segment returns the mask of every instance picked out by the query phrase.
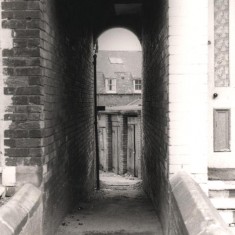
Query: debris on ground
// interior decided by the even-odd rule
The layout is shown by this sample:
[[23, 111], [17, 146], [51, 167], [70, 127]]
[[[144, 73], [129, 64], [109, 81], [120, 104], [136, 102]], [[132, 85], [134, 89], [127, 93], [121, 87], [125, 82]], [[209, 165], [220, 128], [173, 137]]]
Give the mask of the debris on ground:
[[68, 224], [68, 220], [71, 223], [67, 226], [60, 226], [57, 235], [62, 235], [66, 234], [73, 235], [81, 234], [85, 235], [98, 234], [112, 234], [119, 235], [123, 234], [154, 235], [162, 235], [161, 225], [151, 202], [144, 193], [142, 189], [142, 181], [138, 178], [128, 175], [120, 176], [110, 172], [100, 172], [100, 190], [95, 190], [93, 197], [87, 202], [78, 202], [78, 206], [74, 208], [71, 214], [66, 217], [64, 221]]

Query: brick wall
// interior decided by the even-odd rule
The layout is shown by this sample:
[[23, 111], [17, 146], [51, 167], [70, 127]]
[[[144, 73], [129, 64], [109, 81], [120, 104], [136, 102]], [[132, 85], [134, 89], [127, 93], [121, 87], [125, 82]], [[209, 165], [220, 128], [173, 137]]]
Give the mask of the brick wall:
[[2, 13], [2, 26], [7, 34], [10, 43], [12, 39], [12, 45], [5, 44], [1, 47], [2, 64], [1, 69], [4, 76], [3, 92], [4, 106], [4, 126], [5, 162], [6, 166], [16, 166], [17, 176], [16, 180], [18, 185], [27, 182], [31, 182], [43, 190], [43, 202], [44, 234], [53, 234], [62, 218], [69, 209], [74, 200], [78, 201], [88, 197], [94, 186], [94, 127], [92, 45], [92, 31], [88, 12], [91, 10], [84, 4], [80, 5], [75, 1], [70, 1], [68, 5], [65, 1], [53, 0], [29, 1], [13, 0], [5, 2], [1, 1]]
[[89, 197], [89, 193], [94, 189], [94, 136], [93, 79], [92, 56], [92, 31], [89, 16], [89, 9], [85, 9], [85, 4], [80, 4], [75, 1], [67, 3], [57, 0], [55, 1], [44, 1], [43, 6], [43, 30], [41, 33], [41, 41], [42, 45], [41, 56], [43, 60], [44, 106], [44, 133], [43, 146], [44, 153], [43, 160], [44, 200], [45, 209], [44, 214], [44, 228], [45, 234], [53, 234], [53, 230], [57, 227], [61, 219], [74, 201], [79, 201]]
[[168, 101], [168, 72], [169, 59], [168, 56], [168, 22], [167, 1], [149, 1], [144, 4], [143, 40], [143, 68], [144, 80], [143, 103], [143, 160], [142, 169], [144, 188], [151, 197], [160, 216], [161, 221], [166, 234], [167, 234], [168, 220], [168, 188], [169, 184], [168, 179]]
[[40, 34], [40, 13], [41, 5], [39, 1], [1, 1], [1, 45], [1, 64], [2, 68], [1, 81], [1, 113], [4, 120], [1, 125], [2, 135], [2, 140], [4, 137], [4, 143], [1, 144], [1, 150], [4, 154], [3, 162], [4, 168], [15, 165], [16, 169], [18, 185], [26, 182], [31, 182], [38, 186], [41, 185], [42, 179], [41, 180], [42, 164], [41, 158], [42, 136], [41, 128], [43, 118], [42, 114], [43, 96], [43, 90], [41, 84], [41, 75], [42, 71], [40, 67], [41, 63], [40, 58], [39, 40]]

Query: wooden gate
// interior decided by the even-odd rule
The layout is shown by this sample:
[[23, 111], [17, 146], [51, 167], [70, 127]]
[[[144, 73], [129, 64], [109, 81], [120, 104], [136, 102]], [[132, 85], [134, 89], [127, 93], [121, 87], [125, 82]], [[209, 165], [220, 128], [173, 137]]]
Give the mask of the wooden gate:
[[139, 149], [137, 145], [137, 125], [135, 124], [129, 124], [128, 127], [128, 142], [127, 159], [127, 172], [132, 175], [137, 177], [138, 175], [138, 160], [139, 155], [138, 150]]
[[99, 147], [100, 163], [100, 169], [105, 170], [107, 170], [107, 141], [106, 132], [106, 128], [102, 127], [100, 128], [99, 129]]
[[119, 138], [119, 127], [117, 126], [113, 126], [112, 129], [112, 168], [113, 172], [117, 173], [118, 175], [119, 171], [119, 145], [120, 147]]

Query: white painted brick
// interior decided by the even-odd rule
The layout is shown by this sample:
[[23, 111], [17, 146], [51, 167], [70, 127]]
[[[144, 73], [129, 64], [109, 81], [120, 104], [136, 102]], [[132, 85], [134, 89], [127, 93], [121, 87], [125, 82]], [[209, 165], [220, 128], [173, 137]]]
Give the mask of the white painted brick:
[[171, 45], [173, 44], [169, 45], [169, 53], [170, 55], [175, 54], [179, 55], [182, 54], [192, 55], [193, 54], [202, 54], [202, 51], [205, 54], [209, 53], [207, 51], [208, 47], [207, 43], [195, 45], [193, 47], [190, 43], [188, 44]]
[[172, 74], [203, 74], [207, 73], [207, 64], [182, 64], [178, 63], [180, 64], [171, 64], [169, 69], [169, 73]]
[[199, 30], [199, 26], [200, 28], [200, 32], [202, 35], [206, 35], [208, 34], [207, 30], [208, 32], [208, 27], [204, 26], [205, 27], [200, 27], [200, 24], [198, 27], [198, 25], [194, 27], [193, 25], [193, 27], [190, 25], [183, 26], [179, 27], [177, 25], [173, 25], [169, 27], [169, 35], [172, 36], [181, 36], [186, 34], [190, 34], [193, 35], [195, 31]]
[[[169, 54], [170, 52], [169, 61], [169, 117], [170, 121], [169, 126], [169, 137], [170, 173], [178, 172], [184, 165], [186, 171], [203, 177], [197, 181], [205, 183], [207, 170], [207, 141], [208, 119], [207, 115], [208, 109], [208, 44], [208, 5], [207, 1], [201, 0], [197, 1], [191, 0], [185, 0], [179, 1], [173, 0], [169, 0]], [[200, 11], [200, 17], [197, 16]]]
[[182, 11], [179, 12], [180, 15], [185, 14], [184, 11], [192, 9], [193, 9], [196, 11], [194, 12], [195, 16], [197, 14], [198, 16], [198, 12], [196, 10], [201, 10], [207, 8], [208, 8], [208, 1], [202, 0], [196, 0], [198, 1], [190, 0], [179, 0], [181, 1], [175, 0], [169, 0], [169, 8], [175, 9], [179, 9], [182, 8]]
[[183, 162], [185, 164], [189, 164], [191, 163], [191, 159], [187, 156], [189, 155], [172, 155], [169, 160], [170, 161], [170, 165], [174, 165], [178, 164], [178, 165], [182, 163]]
[[7, 166], [9, 167], [5, 167], [3, 168], [2, 177], [2, 184], [5, 186], [15, 186], [16, 184], [16, 167], [11, 167]]
[[[198, 32], [202, 32], [207, 25], [208, 25], [207, 22], [208, 15], [204, 13], [204, 14], [201, 15], [200, 18], [196, 18], [192, 16], [193, 15], [187, 17], [177, 16], [170, 16], [169, 21], [169, 26], [178, 26], [179, 28], [187, 26], [189, 27], [190, 25], [196, 29], [197, 29]], [[202, 28], [199, 27], [199, 25], [202, 25]], [[196, 31], [194, 31], [193, 34], [196, 34]], [[188, 32], [185, 33], [188, 34]]]
[[193, 87], [197, 86], [201, 86], [203, 85], [207, 86], [207, 81], [208, 79], [206, 75], [200, 75], [194, 74], [196, 75], [180, 74], [171, 74], [169, 77], [169, 84], [170, 88], [176, 84], [181, 84], [187, 87], [193, 86]]
[[207, 66], [208, 61], [207, 54], [203, 53], [196, 53], [192, 54], [187, 53], [183, 54], [178, 54], [174, 55], [172, 54], [169, 59], [170, 66], [171, 65], [179, 66], [182, 65], [197, 64], [206, 64]]
[[190, 146], [186, 145], [175, 146], [173, 145], [169, 145], [169, 154], [171, 159], [171, 156], [178, 155], [188, 155], [189, 157], [189, 154], [191, 150], [190, 151]]
[[171, 174], [174, 174], [178, 172], [183, 170], [190, 173], [191, 168], [190, 164], [183, 164], [183, 163], [179, 165], [175, 164], [171, 164], [169, 165], [169, 169]]
[[233, 215], [233, 211], [226, 210], [224, 211], [220, 210], [219, 212], [224, 221], [228, 224], [230, 223], [234, 223]]
[[184, 45], [193, 47], [195, 45], [207, 45], [208, 43], [208, 36], [206, 35], [201, 35], [200, 32], [197, 34], [193, 34], [183, 35], [177, 36], [179, 35], [173, 36], [169, 36], [169, 45]]
[[[170, 18], [188, 18], [193, 16], [191, 15], [195, 15], [196, 8], [192, 9], [194, 8], [188, 8], [186, 11], [185, 8], [182, 6], [178, 7], [170, 7], [169, 10], [169, 14]], [[201, 14], [200, 16], [203, 16], [207, 14], [208, 10], [208, 8], [206, 7], [204, 8], [200, 8]], [[188, 24], [186, 20], [184, 23], [184, 24]]]

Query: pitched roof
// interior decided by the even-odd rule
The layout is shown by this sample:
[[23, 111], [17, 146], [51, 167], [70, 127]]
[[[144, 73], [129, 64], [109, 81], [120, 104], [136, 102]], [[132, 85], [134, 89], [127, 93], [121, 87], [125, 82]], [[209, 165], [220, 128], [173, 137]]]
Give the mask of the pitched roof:
[[140, 99], [137, 99], [126, 105], [128, 106], [135, 105], [142, 106], [142, 98], [138, 98]]
[[133, 77], [140, 78], [142, 78], [142, 52], [140, 51], [99, 51], [97, 57], [97, 72], [103, 73], [105, 77], [110, 78], [114, 78], [115, 76], [116, 78], [115, 73], [122, 72], [127, 73], [131, 73]]
[[106, 107], [105, 113], [109, 112], [122, 112], [129, 111], [127, 112], [142, 110], [142, 99], [138, 99], [126, 105], [116, 106]]

